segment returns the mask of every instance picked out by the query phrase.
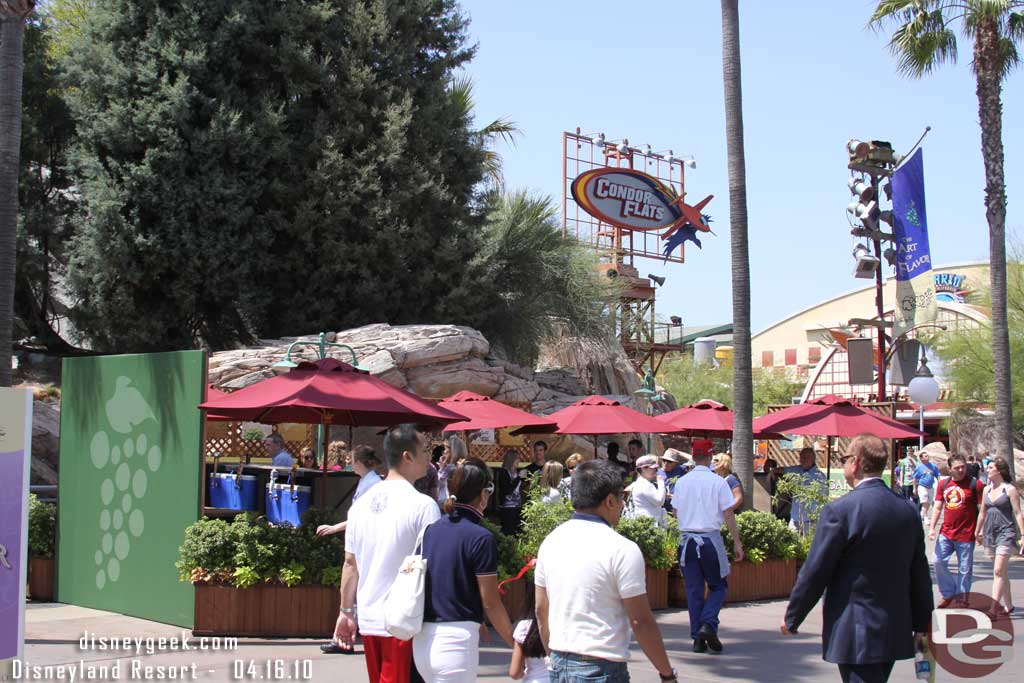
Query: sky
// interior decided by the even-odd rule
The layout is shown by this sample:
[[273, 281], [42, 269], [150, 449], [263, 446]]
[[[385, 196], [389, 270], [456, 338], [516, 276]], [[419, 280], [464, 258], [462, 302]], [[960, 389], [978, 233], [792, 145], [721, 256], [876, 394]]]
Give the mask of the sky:
[[[865, 0], [751, 0], [739, 3], [753, 333], [822, 301], [872, 283], [852, 277], [854, 237], [849, 235], [846, 140], [889, 140], [897, 151], [907, 153], [928, 125], [932, 128], [923, 143], [930, 248], [935, 266], [988, 260], [988, 235], [984, 202], [984, 170], [969, 38], [959, 37], [960, 60], [920, 80], [900, 76], [887, 47], [887, 35], [865, 27], [876, 4]], [[499, 143], [507, 189], [524, 189], [561, 201], [562, 131], [604, 132], [607, 136], [695, 157], [697, 169], [686, 174], [689, 199], [716, 196], [704, 211], [712, 215], [715, 236], [702, 236], [703, 250], [686, 245], [686, 263], [663, 266], [660, 261], [638, 261], [639, 272], [666, 276], [655, 307], [660, 316], [681, 315], [686, 327], [732, 321], [727, 162], [722, 74], [720, 3], [709, 0], [647, 0], [640, 2], [597, 0], [518, 0], [514, 3], [461, 0], [470, 21], [470, 39], [479, 49], [465, 71], [473, 77], [478, 126], [508, 116], [522, 131], [514, 146]], [[1003, 137], [1008, 204], [1007, 229], [1024, 239], [1024, 213], [1016, 202], [1024, 182], [1024, 127], [1014, 123], [1024, 117], [1024, 75], [1019, 68], [1003, 84]]]

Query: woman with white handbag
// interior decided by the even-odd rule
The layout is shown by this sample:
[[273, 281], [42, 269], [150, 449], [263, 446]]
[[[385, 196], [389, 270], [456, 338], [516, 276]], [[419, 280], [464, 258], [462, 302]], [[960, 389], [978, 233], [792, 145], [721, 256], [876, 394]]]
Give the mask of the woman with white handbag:
[[426, 565], [424, 616], [422, 630], [413, 638], [413, 654], [417, 669], [427, 683], [471, 683], [476, 681], [479, 664], [479, 640], [485, 614], [500, 636], [511, 646], [513, 642], [512, 625], [501, 601], [497, 585], [498, 550], [496, 538], [480, 523], [494, 487], [491, 471], [483, 461], [474, 458], [466, 461], [453, 472], [448, 483], [450, 495], [444, 506], [445, 515], [427, 528], [423, 536], [422, 555]]

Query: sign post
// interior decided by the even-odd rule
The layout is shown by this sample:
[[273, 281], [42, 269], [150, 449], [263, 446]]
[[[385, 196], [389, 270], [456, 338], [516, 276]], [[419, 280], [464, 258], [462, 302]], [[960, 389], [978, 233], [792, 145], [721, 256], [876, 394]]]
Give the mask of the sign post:
[[27, 389], [0, 388], [0, 479], [3, 485], [3, 494], [0, 498], [0, 679], [11, 680], [11, 659], [23, 657], [25, 608], [28, 556], [27, 548], [29, 476], [31, 452], [32, 392]]

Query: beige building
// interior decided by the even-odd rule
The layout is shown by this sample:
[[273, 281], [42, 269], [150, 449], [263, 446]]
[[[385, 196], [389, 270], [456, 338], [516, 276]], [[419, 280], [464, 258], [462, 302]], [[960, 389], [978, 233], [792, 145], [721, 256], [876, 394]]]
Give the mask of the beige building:
[[[852, 318], [877, 319], [874, 280], [870, 285], [825, 301], [795, 314], [764, 329], [752, 337], [752, 362], [754, 367], [788, 367], [797, 379], [806, 383], [801, 399], [806, 400], [831, 393], [873, 401], [877, 394], [877, 385], [850, 385], [844, 340], [847, 335], [876, 337], [875, 327], [850, 325]], [[980, 299], [976, 294], [987, 286], [989, 276], [987, 263], [968, 263], [934, 269], [938, 310], [936, 323], [945, 326], [947, 330], [978, 326], [989, 321], [989, 310], [972, 303]], [[891, 320], [894, 301], [895, 277], [889, 277], [884, 284], [884, 305], [887, 319]], [[886, 396], [905, 396], [905, 387], [893, 386], [887, 388]], [[926, 332], [935, 333], [935, 327]]]

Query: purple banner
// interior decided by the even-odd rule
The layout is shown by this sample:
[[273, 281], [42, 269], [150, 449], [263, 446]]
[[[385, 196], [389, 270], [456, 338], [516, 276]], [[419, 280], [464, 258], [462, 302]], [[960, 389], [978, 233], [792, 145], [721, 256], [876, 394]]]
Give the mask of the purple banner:
[[31, 442], [32, 391], [25, 389], [0, 388], [0, 660], [20, 657], [22, 653], [24, 626], [25, 592], [27, 577], [27, 548], [29, 477]]
[[23, 623], [24, 593], [26, 578], [25, 558], [22, 553], [25, 542], [27, 492], [24, 488], [26, 459], [24, 451], [0, 453], [0, 470], [3, 483], [3, 493], [0, 497], [0, 660], [19, 656]]

